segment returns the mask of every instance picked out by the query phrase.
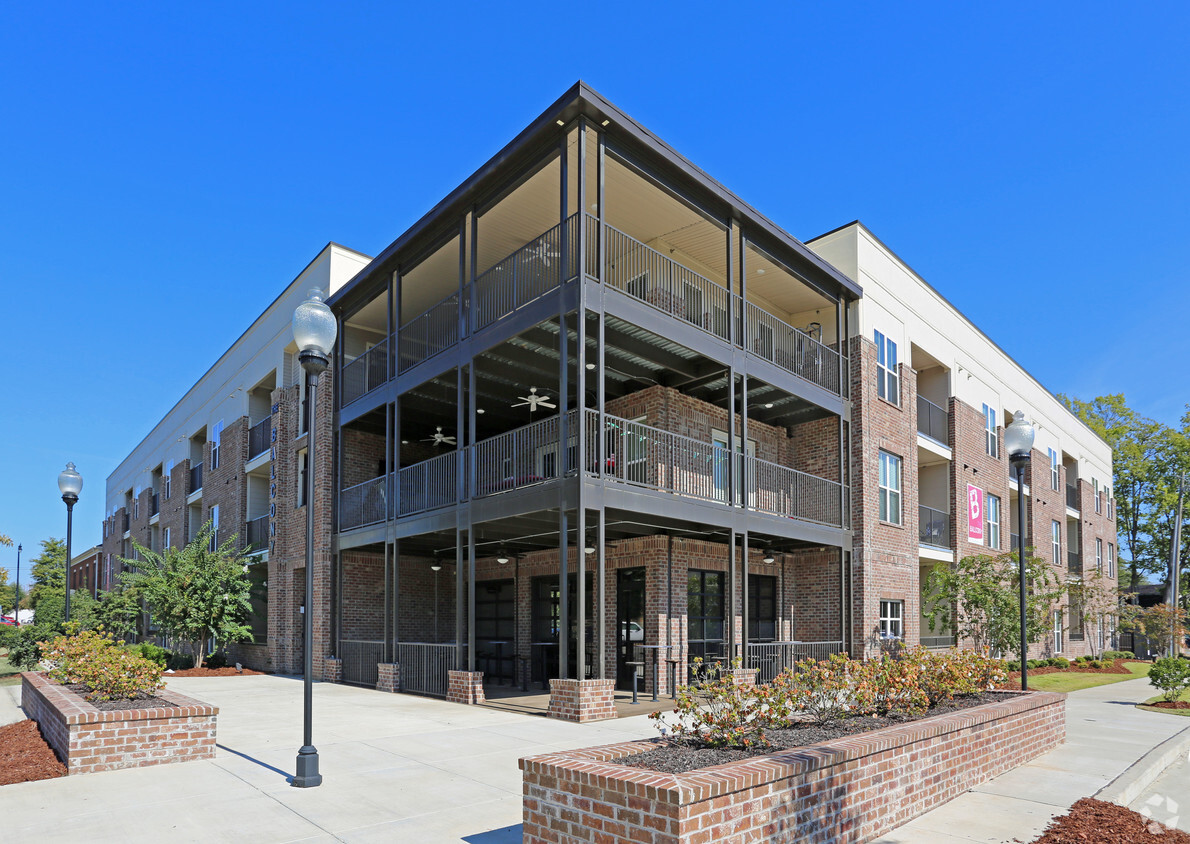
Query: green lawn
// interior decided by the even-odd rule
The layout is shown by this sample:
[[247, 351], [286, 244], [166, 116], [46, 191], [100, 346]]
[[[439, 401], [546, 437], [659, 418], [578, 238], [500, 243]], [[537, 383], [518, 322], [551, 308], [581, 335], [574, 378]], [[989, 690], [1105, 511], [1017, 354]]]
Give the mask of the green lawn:
[[[1186, 717], [1190, 717], [1190, 710], [1186, 709], [1177, 710], [1167, 709], [1151, 709], [1142, 704], [1141, 707], [1153, 711], [1168, 714], [1178, 715]], [[1190, 689], [1182, 693], [1178, 699], [1180, 701], [1190, 702]], [[1150, 704], [1164, 700], [1160, 694], [1144, 702]]]
[[7, 685], [14, 685], [19, 684], [20, 680], [19, 676], [20, 670], [9, 663], [7, 656], [7, 650], [3, 648], [0, 652], [0, 686]]
[[1129, 670], [1129, 674], [1111, 674], [1090, 672], [1064, 671], [1047, 674], [1031, 675], [1028, 680], [1030, 689], [1042, 691], [1069, 692], [1138, 678], [1147, 677], [1150, 666], [1148, 662], [1125, 662], [1123, 666]]

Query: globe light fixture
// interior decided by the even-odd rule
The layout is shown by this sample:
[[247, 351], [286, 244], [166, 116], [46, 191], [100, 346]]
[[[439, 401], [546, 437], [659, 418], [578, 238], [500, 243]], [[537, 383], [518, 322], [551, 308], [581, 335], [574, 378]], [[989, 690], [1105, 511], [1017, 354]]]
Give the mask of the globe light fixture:
[[58, 485], [62, 499], [66, 504], [67, 512], [66, 557], [65, 564], [66, 572], [64, 617], [67, 623], [70, 619], [70, 605], [71, 587], [70, 578], [72, 534], [72, 512], [74, 504], [78, 501], [79, 495], [83, 486], [83, 479], [77, 471], [74, 462], [68, 462], [65, 469], [58, 475]]
[[1014, 413], [1014, 421], [1004, 429], [1004, 446], [1016, 475], [1018, 504], [1018, 568], [1019, 592], [1021, 689], [1028, 690], [1027, 665], [1028, 655], [1026, 605], [1027, 595], [1025, 541], [1025, 471], [1029, 464], [1036, 433], [1035, 427], [1024, 418], [1024, 413], [1019, 410]]
[[763, 553], [763, 562], [770, 564], [775, 561], [775, 552], [770, 548], [766, 548]]

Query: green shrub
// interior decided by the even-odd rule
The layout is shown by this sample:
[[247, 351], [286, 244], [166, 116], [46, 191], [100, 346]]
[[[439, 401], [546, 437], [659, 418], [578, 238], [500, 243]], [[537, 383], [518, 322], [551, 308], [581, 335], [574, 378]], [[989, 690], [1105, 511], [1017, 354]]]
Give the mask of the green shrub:
[[1183, 692], [1190, 688], [1190, 661], [1185, 660], [1178, 657], [1163, 657], [1155, 661], [1149, 671], [1150, 684], [1160, 690], [1164, 699], [1171, 702], [1177, 700]]
[[83, 684], [91, 689], [87, 696], [91, 700], [137, 699], [152, 696], [163, 684], [161, 679], [162, 669], [155, 663], [133, 654], [119, 645], [111, 635], [98, 629], [60, 636], [42, 644], [42, 659], [49, 667], [48, 676], [55, 681], [66, 684]]
[[1136, 655], [1131, 651], [1121, 651], [1109, 650], [1102, 653], [1101, 658], [1106, 660], [1123, 659], [1134, 659]]
[[11, 638], [8, 645], [9, 649], [8, 659], [12, 665], [23, 670], [36, 670], [41, 660], [41, 644], [54, 633], [33, 623], [17, 628], [16, 635]]
[[226, 667], [228, 662], [226, 653], [220, 651], [207, 656], [204, 663], [205, 667], [212, 669], [218, 669]]
[[1026, 662], [1027, 668], [1034, 669], [1043, 667], [1047, 664], [1045, 660], [1031, 659]]
[[1104, 667], [1104, 665], [1101, 661], [1097, 660], [1089, 660], [1085, 663], [1085, 667], [1092, 669], [1100, 669]]
[[1068, 659], [1061, 657], [1055, 657], [1047, 660], [1047, 662], [1051, 667], [1055, 667], [1061, 669], [1068, 669], [1070, 666], [1070, 662]]
[[1006, 662], [1006, 669], [1011, 672], [1016, 672], [1020, 671], [1020, 660], [1010, 660]]
[[139, 646], [139, 655], [143, 658], [153, 662], [162, 667], [163, 669], [167, 667], [171, 652], [166, 649], [153, 644], [149, 642], [142, 642]]

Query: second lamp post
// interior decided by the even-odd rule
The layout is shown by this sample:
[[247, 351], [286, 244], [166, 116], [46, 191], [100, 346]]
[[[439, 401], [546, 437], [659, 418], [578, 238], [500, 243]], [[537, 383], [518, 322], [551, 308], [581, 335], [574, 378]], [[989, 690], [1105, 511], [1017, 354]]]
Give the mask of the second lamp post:
[[1014, 415], [1014, 420], [1004, 431], [1004, 444], [1015, 472], [1018, 490], [1018, 548], [1020, 619], [1020, 665], [1022, 690], [1027, 690], [1027, 615], [1026, 611], [1027, 595], [1025, 540], [1025, 470], [1029, 464], [1035, 436], [1034, 426], [1025, 420], [1023, 412], [1018, 410]]
[[66, 569], [64, 621], [70, 621], [71, 571], [72, 515], [73, 506], [77, 502], [83, 485], [83, 481], [73, 462], [68, 462], [65, 469], [58, 475], [58, 484], [62, 499], [66, 503], [67, 511], [66, 555], [65, 567]]

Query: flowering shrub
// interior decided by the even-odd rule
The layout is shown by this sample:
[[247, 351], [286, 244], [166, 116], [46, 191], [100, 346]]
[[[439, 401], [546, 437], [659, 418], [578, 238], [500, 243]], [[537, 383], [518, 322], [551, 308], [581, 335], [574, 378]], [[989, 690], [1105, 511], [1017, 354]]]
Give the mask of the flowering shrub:
[[819, 724], [874, 711], [878, 694], [872, 677], [863, 670], [861, 663], [842, 654], [835, 654], [825, 661], [802, 660], [776, 677], [769, 686], [775, 687], [770, 708], [773, 718], [785, 726], [790, 722], [792, 715], [803, 714]]
[[164, 685], [161, 679], [162, 669], [160, 665], [128, 652], [118, 645], [114, 638], [100, 630], [91, 630], [58, 637], [42, 644], [41, 651], [49, 678], [64, 684], [84, 684], [91, 690], [87, 697], [92, 700], [137, 699], [151, 696]]
[[[717, 663], [704, 663], [701, 658], [694, 658], [692, 667], [693, 683], [678, 687], [672, 718], [666, 719], [667, 713], [656, 712], [649, 715], [664, 737], [673, 740], [690, 740], [707, 747], [747, 747], [765, 743], [763, 729], [771, 724], [765, 696], [756, 694], [757, 689], [740, 687], [730, 672]], [[740, 661], [736, 658], [732, 667], [738, 667]]]

